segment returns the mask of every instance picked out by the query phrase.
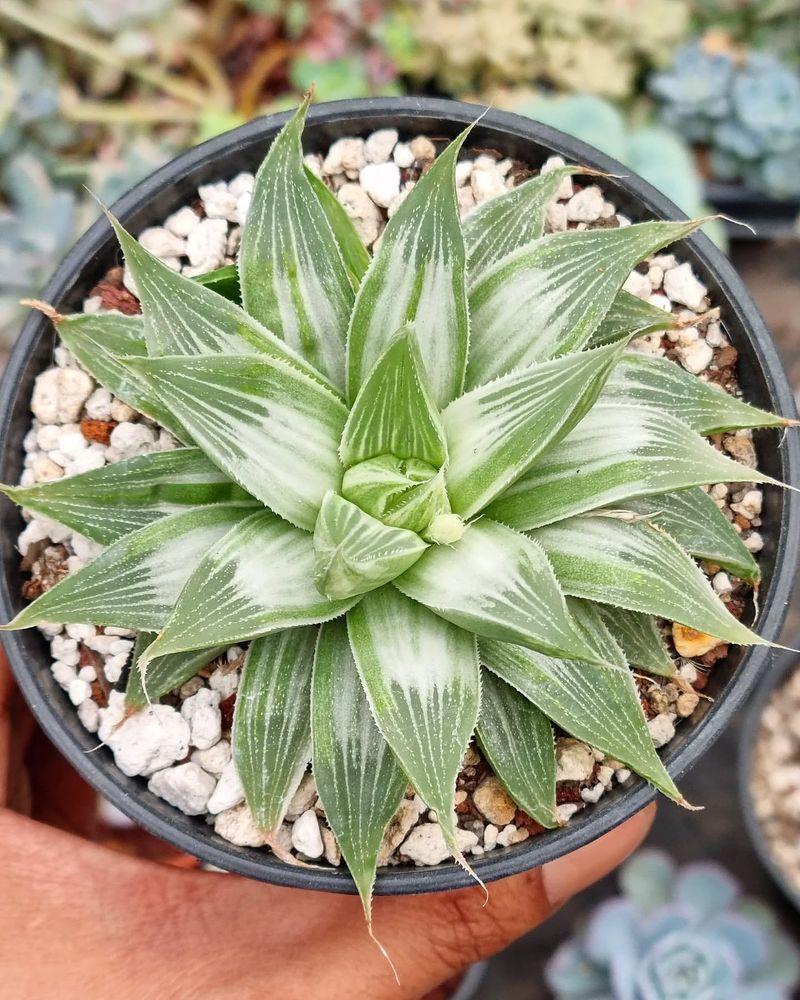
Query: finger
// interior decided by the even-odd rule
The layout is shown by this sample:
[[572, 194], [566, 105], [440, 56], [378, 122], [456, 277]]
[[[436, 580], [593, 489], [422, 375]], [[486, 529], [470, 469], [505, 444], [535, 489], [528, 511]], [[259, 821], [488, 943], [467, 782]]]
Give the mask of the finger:
[[14, 682], [4, 651], [0, 648], [0, 807], [6, 805], [18, 811], [28, 812], [30, 808], [30, 791], [27, 781], [27, 773], [23, 765], [24, 753], [34, 727], [33, 720]]

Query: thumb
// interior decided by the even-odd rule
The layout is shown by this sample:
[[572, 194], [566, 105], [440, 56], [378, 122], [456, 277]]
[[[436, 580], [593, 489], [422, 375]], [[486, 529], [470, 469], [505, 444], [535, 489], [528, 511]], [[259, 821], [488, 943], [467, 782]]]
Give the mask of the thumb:
[[484, 896], [479, 887], [424, 897], [397, 899], [377, 898], [374, 905], [374, 926], [376, 935], [386, 943], [398, 968], [403, 996], [419, 996], [470, 964], [493, 955], [544, 921], [568, 899], [615, 869], [644, 839], [655, 816], [654, 804], [593, 843], [536, 869], [489, 885], [489, 901], [484, 907]]

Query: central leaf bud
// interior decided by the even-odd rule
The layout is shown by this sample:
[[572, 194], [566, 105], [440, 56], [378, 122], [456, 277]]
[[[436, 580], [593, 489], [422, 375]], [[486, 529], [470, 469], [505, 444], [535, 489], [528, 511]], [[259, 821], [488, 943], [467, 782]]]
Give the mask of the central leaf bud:
[[451, 513], [446, 490], [443, 471], [421, 460], [401, 458], [391, 454], [384, 454], [357, 464], [345, 472], [341, 492], [343, 496], [366, 512], [389, 526], [405, 528], [423, 535], [435, 517]]

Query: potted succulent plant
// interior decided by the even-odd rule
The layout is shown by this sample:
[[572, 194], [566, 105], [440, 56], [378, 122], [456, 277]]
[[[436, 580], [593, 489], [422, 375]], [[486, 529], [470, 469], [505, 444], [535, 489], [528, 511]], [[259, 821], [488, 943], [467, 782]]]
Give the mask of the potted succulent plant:
[[[712, 739], [747, 692], [780, 625], [796, 559], [796, 503], [779, 486], [797, 474], [797, 440], [765, 433], [759, 470], [708, 444], [703, 435], [740, 428], [783, 428], [793, 414], [791, 395], [757, 312], [724, 258], [696, 234], [680, 251], [700, 273], [744, 363], [739, 377], [750, 402], [729, 395], [662, 357], [625, 350], [637, 336], [682, 335], [687, 319], [623, 290], [632, 268], [700, 228], [636, 178], [618, 178], [614, 163], [552, 130], [512, 116], [436, 100], [344, 102], [256, 122], [184, 155], [120, 201], [111, 218], [143, 315], [72, 312], [114, 260], [113, 236], [102, 222], [73, 251], [39, 303], [74, 359], [98, 384], [182, 445], [60, 479], [5, 488], [15, 503], [96, 543], [92, 560], [21, 607], [13, 508], [4, 503], [2, 603], [12, 620], [3, 634], [17, 678], [44, 727], [96, 787], [142, 825], [217, 866], [285, 884], [360, 893], [368, 914], [384, 834], [414, 795], [451, 862], [426, 870], [381, 872], [376, 892], [417, 892], [490, 880], [570, 850], [624, 819], [658, 790], [682, 803], [675, 779]], [[125, 693], [111, 692], [99, 736], [110, 745], [139, 718], [175, 716], [191, 725], [220, 698], [209, 691], [182, 715], [157, 699], [206, 688], [193, 677], [227, 650], [244, 661], [232, 722], [232, 762], [187, 761], [180, 731], [163, 729], [170, 753], [124, 775], [79, 726], [31, 628], [56, 622], [74, 629], [58, 643], [73, 659], [85, 624], [136, 637]], [[452, 141], [390, 206], [391, 220], [368, 254], [339, 198], [304, 164], [303, 149], [388, 127]], [[235, 268], [191, 277], [158, 259], [130, 235], [169, 215], [201, 185], [259, 165]], [[692, 693], [692, 721], [659, 758], [630, 666], [664, 676], [688, 694], [656, 622], [669, 620], [686, 657], [728, 643], [750, 648], [733, 671], [712, 678], [713, 706]], [[456, 782], [473, 735], [511, 816], [542, 835], [483, 859], [477, 837], [456, 823]], [[647, 780], [616, 789], [569, 826], [557, 808], [553, 726]], [[50, 358], [48, 321], [37, 315], [25, 329], [2, 388], [3, 479], [17, 482], [33, 383]], [[459, 152], [491, 147], [535, 169], [553, 152], [568, 158], [459, 219], [456, 185]], [[323, 830], [310, 807], [302, 815], [340, 848], [349, 869], [293, 864], [281, 824], [312, 760]], [[574, 175], [601, 173], [625, 218], [543, 235], [552, 198]], [[225, 810], [250, 827], [228, 844], [204, 821], [205, 807], [172, 809], [180, 767], [202, 779], [206, 804], [222, 772], [240, 781], [245, 804]], [[700, 484], [764, 483], [765, 558], [761, 567]], [[757, 634], [730, 612], [695, 559], [761, 585]], [[79, 675], [67, 685], [76, 704], [82, 698]], [[699, 304], [695, 324], [715, 318]]]

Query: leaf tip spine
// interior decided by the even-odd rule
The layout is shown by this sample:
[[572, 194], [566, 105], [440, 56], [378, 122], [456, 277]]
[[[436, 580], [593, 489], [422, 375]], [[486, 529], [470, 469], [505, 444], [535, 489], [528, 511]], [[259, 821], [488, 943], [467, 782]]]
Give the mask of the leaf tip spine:
[[53, 306], [39, 299], [24, 298], [19, 300], [19, 304], [39, 312], [49, 319], [56, 326], [65, 319], [65, 316], [57, 311]]

